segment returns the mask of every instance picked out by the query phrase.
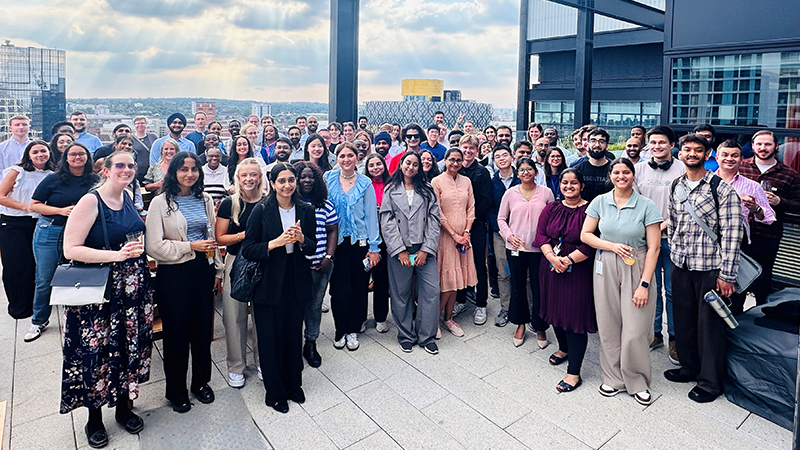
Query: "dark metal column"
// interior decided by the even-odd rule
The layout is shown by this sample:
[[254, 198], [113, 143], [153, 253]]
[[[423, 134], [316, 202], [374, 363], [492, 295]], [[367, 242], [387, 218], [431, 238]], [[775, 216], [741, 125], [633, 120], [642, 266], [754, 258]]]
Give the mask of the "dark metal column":
[[579, 0], [580, 5], [578, 9], [578, 22], [576, 42], [575, 91], [574, 125], [576, 129], [583, 125], [590, 123], [590, 116], [592, 81], [593, 37], [594, 15], [594, 0]]
[[329, 122], [355, 121], [357, 114], [358, 53], [359, 0], [331, 0], [331, 24], [329, 82]]
[[517, 132], [516, 140], [523, 139], [526, 133], [528, 124], [530, 103], [528, 100], [528, 91], [530, 84], [530, 56], [527, 51], [528, 31], [528, 22], [529, 0], [521, 0], [520, 11], [520, 28], [519, 51], [518, 84], [518, 94], [516, 126]]

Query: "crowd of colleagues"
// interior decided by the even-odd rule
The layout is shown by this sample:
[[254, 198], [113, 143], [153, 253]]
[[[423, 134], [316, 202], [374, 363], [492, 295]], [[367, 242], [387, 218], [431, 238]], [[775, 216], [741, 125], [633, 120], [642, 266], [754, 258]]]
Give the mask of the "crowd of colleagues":
[[[542, 350], [550, 346], [547, 331], [552, 325], [558, 346], [548, 359], [553, 366], [567, 362], [566, 375], [554, 385], [560, 393], [582, 386], [581, 369], [590, 333], [599, 333], [602, 380], [598, 393], [609, 397], [625, 391], [644, 406], [652, 403], [650, 350], [665, 345], [662, 327], [666, 315], [669, 360], [677, 366], [663, 374], [671, 382], [697, 382], [688, 397], [697, 402], [711, 402], [722, 393], [726, 344], [724, 322], [702, 298], [710, 290], [730, 298], [733, 313], [742, 313], [746, 292], [734, 292], [741, 250], [760, 263], [764, 272], [749, 289], [761, 305], [771, 291], [772, 271], [787, 212], [800, 208], [800, 175], [777, 159], [779, 141], [770, 130], [758, 130], [744, 146], [732, 139], [717, 143], [715, 129], [706, 124], [679, 138], [668, 126], [634, 127], [620, 157], [609, 151], [610, 133], [591, 124], [577, 129], [564, 147], [556, 130], [533, 123], [516, 143], [511, 128], [489, 126], [481, 131], [462, 116], [451, 132], [438, 111], [429, 126], [382, 124], [374, 135], [365, 117], [320, 129], [316, 117], [300, 117], [283, 135], [269, 116], [229, 121], [230, 138], [222, 138], [222, 125], [195, 114], [196, 130], [184, 135], [187, 118], [178, 112], [167, 117], [168, 136], [146, 134], [146, 117], [115, 128], [114, 142], [106, 147], [86, 130], [86, 115], [76, 110], [68, 121], [54, 125], [52, 142], [29, 139], [29, 119], [20, 115], [9, 120], [13, 138], [0, 144], [0, 255], [10, 316], [31, 321], [25, 342], [35, 341], [49, 326], [52, 280], [57, 265], [68, 260], [81, 264], [107, 264], [111, 267], [105, 303], [65, 307], [61, 412], [88, 407], [87, 439], [93, 448], [109, 442], [100, 411], [103, 405], [115, 406], [115, 419], [130, 433], [139, 433], [145, 422], [131, 410], [141, 384], [149, 379], [155, 303], [162, 322], [166, 396], [176, 413], [191, 410], [190, 393], [201, 403], [213, 402], [210, 352], [215, 296], [221, 294], [229, 386], [244, 387], [248, 340], [256, 350], [253, 361], [265, 386], [265, 403], [280, 413], [305, 400], [302, 384], [303, 358], [311, 368], [324, 363], [317, 348], [323, 312], [331, 311], [334, 325], [333, 347], [356, 352], [367, 322], [370, 290], [377, 333], [389, 333], [391, 313], [401, 351], [422, 350], [436, 356], [442, 331], [464, 337], [459, 315], [474, 302], [473, 324], [484, 326], [490, 297], [500, 302], [494, 326], [512, 325], [508, 343], [519, 348], [530, 332]], [[238, 257], [257, 263], [262, 274], [248, 302], [230, 295]], [[154, 195], [146, 209], [141, 190]], [[717, 236], [707, 235], [700, 221], [713, 228]], [[148, 257], [158, 265], [152, 280]], [[130, 233], [144, 233], [144, 240], [129, 239]]]

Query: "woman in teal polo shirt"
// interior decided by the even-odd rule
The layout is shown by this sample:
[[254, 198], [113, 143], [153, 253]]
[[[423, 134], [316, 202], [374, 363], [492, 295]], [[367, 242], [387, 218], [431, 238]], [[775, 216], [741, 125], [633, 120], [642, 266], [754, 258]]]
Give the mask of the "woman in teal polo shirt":
[[[663, 220], [657, 207], [653, 201], [636, 193], [632, 189], [635, 173], [633, 164], [627, 158], [618, 158], [609, 165], [610, 180], [614, 186], [613, 190], [594, 199], [586, 210], [587, 215], [581, 234], [581, 241], [597, 249], [593, 279], [593, 287], [598, 329], [601, 345], [600, 359], [604, 382], [599, 388], [600, 394], [610, 397], [625, 389], [639, 404], [648, 405], [653, 401], [649, 389], [651, 373], [649, 344], [653, 337], [653, 323], [655, 312], [655, 295], [654, 272], [660, 248], [660, 225]], [[599, 229], [599, 238], [595, 233]]]

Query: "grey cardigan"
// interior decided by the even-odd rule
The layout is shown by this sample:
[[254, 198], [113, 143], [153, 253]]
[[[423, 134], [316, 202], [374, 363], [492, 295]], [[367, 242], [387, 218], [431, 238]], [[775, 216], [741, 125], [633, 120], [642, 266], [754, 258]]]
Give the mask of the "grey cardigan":
[[[167, 202], [164, 194], [160, 194], [153, 199], [150, 205], [146, 221], [146, 236], [145, 243], [147, 254], [154, 258], [158, 264], [170, 265], [175, 264], [180, 264], [195, 258], [196, 254], [191, 248], [187, 236], [187, 223], [185, 217], [177, 208], [177, 204], [172, 204], [172, 210], [168, 212]], [[210, 226], [214, 228], [216, 219], [213, 200], [209, 194], [203, 193], [206, 212]], [[215, 256], [215, 266], [217, 277], [221, 278], [224, 270], [224, 265], [218, 249]]]
[[427, 200], [418, 193], [414, 192], [410, 208], [404, 185], [389, 184], [385, 189], [380, 214], [381, 233], [389, 255], [394, 257], [404, 250], [417, 244], [421, 245], [420, 249], [435, 257], [438, 248], [441, 225], [440, 221], [439, 208], [435, 195], [431, 192], [431, 201]]

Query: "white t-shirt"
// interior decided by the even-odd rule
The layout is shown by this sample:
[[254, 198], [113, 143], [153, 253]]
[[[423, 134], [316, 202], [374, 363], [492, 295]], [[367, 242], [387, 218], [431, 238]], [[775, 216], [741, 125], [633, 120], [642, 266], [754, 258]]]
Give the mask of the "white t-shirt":
[[[288, 210], [278, 207], [279, 213], [284, 231], [285, 231], [296, 223], [296, 208], [297, 207], [293, 206]], [[286, 253], [288, 254], [293, 253], [294, 247], [294, 243], [286, 244]]]
[[756, 165], [759, 170], [762, 174], [766, 172], [768, 170], [776, 164], [766, 165], [759, 164], [757, 163]]

